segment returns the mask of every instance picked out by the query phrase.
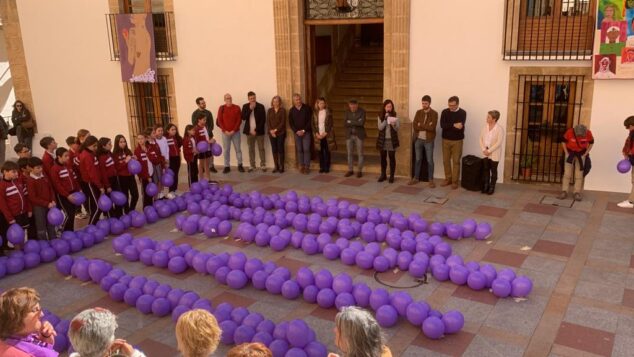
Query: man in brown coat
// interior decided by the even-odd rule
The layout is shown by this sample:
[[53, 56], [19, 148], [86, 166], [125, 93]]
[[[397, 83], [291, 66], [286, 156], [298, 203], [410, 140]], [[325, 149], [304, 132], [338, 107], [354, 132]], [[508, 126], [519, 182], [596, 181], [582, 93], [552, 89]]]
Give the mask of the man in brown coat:
[[422, 108], [416, 112], [413, 124], [413, 140], [415, 140], [415, 169], [414, 176], [408, 185], [413, 185], [419, 182], [418, 177], [419, 179], [422, 164], [423, 152], [423, 147], [425, 152], [428, 167], [429, 187], [434, 189], [435, 185], [433, 180], [434, 170], [433, 153], [437, 122], [438, 122], [438, 113], [430, 107], [431, 99], [429, 95], [422, 96]]

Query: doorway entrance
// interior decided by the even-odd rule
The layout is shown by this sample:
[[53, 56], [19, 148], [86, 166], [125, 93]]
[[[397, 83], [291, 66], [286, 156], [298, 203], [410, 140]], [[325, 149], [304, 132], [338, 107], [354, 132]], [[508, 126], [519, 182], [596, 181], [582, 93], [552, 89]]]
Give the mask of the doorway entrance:
[[375, 148], [378, 131], [375, 122], [382, 105], [384, 68], [383, 51], [383, 23], [358, 24], [351, 20], [347, 23], [341, 23], [340, 19], [338, 24], [306, 25], [306, 61], [306, 102], [312, 106], [318, 97], [325, 97], [333, 116], [335, 137], [337, 148], [332, 154], [332, 168], [341, 171], [347, 170], [346, 131], [344, 117], [350, 99], [356, 99], [366, 112], [366, 118], [364, 148], [364, 172], [380, 172], [379, 155]]

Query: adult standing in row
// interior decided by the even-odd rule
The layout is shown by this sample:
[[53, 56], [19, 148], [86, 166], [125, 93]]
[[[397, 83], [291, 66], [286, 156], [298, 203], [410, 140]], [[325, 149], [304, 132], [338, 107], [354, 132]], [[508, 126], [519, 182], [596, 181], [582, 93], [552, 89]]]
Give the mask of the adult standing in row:
[[[209, 135], [213, 137], [214, 122], [213, 121], [213, 115], [210, 111], [206, 109], [206, 103], [203, 97], [197, 97], [196, 100], [197, 108], [192, 114], [191, 122], [192, 121], [192, 126], [196, 126], [198, 122], [198, 119], [202, 113], [206, 118], [206, 127]], [[214, 163], [214, 159], [213, 155], [209, 157], [210, 165], [209, 170], [213, 173], [217, 173]]]
[[389, 183], [393, 183], [394, 179], [396, 164], [395, 150], [399, 147], [398, 131], [400, 124], [394, 106], [394, 104], [389, 98], [383, 102], [382, 110], [378, 118], [378, 129], [377, 148], [380, 152], [381, 162], [381, 174], [377, 182], [382, 182], [386, 180], [387, 158], [389, 154], [390, 161], [390, 170]]
[[8, 137], [9, 126], [2, 116], [0, 116], [0, 165], [5, 162], [6, 156], [6, 141]]
[[453, 96], [448, 99], [448, 108], [442, 111], [440, 120], [442, 131], [442, 136], [443, 162], [445, 174], [445, 180], [440, 186], [446, 186], [451, 185], [451, 189], [457, 189], [460, 176], [460, 168], [463, 146], [465, 124], [467, 113], [459, 107], [459, 97]]
[[431, 99], [430, 95], [424, 95], [421, 101], [422, 109], [417, 110], [413, 123], [413, 134], [415, 142], [415, 167], [414, 176], [408, 185], [418, 184], [421, 171], [423, 154], [424, 149], [428, 167], [429, 188], [435, 188], [435, 184], [433, 179], [434, 171], [433, 150], [434, 152], [434, 142], [436, 134], [436, 128], [438, 120], [438, 113], [430, 107]]
[[297, 156], [297, 162], [300, 167], [300, 173], [305, 174], [309, 174], [310, 170], [311, 153], [310, 149], [311, 141], [311, 131], [312, 110], [309, 106], [302, 102], [302, 97], [296, 93], [293, 96], [293, 106], [289, 112], [289, 124], [295, 135], [295, 141]]
[[30, 112], [26, 107], [22, 101], [16, 100], [13, 106], [12, 116], [11, 120], [14, 128], [16, 128], [16, 133], [18, 142], [23, 144], [30, 150], [32, 150], [32, 139], [34, 135], [35, 129], [35, 122]]
[[484, 157], [483, 162], [483, 186], [481, 192], [490, 195], [494, 193], [498, 174], [497, 170], [499, 162], [501, 158], [501, 150], [504, 139], [504, 132], [501, 126], [497, 123], [500, 117], [500, 112], [496, 110], [492, 110], [487, 113], [486, 123], [481, 132], [479, 142], [482, 153]]
[[345, 175], [346, 178], [354, 175], [353, 164], [353, 147], [356, 146], [358, 163], [357, 177], [361, 179], [364, 160], [364, 140], [366, 136], [364, 125], [366, 120], [366, 111], [358, 105], [358, 101], [355, 99], [351, 99], [348, 103], [349, 110], [346, 110], [344, 119], [345, 121], [348, 170]]
[[319, 152], [320, 168], [320, 173], [327, 173], [330, 171], [331, 159], [331, 150], [336, 150], [336, 145], [335, 136], [333, 128], [333, 119], [331, 110], [329, 109], [325, 98], [321, 97], [316, 101], [312, 120], [312, 131], [315, 137], [315, 150]]
[[223, 173], [226, 174], [230, 172], [230, 154], [231, 144], [233, 144], [238, 163], [238, 172], [244, 172], [242, 161], [240, 130], [241, 122], [241, 111], [240, 107], [232, 103], [232, 95], [228, 93], [224, 95], [224, 100], [225, 104], [220, 106], [218, 112], [218, 125], [221, 129], [222, 133], [224, 156], [224, 166]]
[[271, 99], [271, 107], [268, 111], [267, 116], [267, 123], [272, 151], [275, 166], [273, 173], [284, 173], [285, 153], [286, 123], [286, 111], [283, 106], [281, 97], [277, 95]]
[[256, 101], [256, 95], [253, 91], [249, 91], [247, 95], [248, 97], [248, 102], [242, 106], [241, 119], [245, 122], [243, 132], [247, 137], [250, 165], [248, 172], [252, 172], [256, 169], [255, 156], [255, 144], [257, 143], [260, 160], [260, 166], [263, 172], [266, 172], [266, 162], [264, 144], [264, 140], [266, 116], [266, 111], [264, 106]]

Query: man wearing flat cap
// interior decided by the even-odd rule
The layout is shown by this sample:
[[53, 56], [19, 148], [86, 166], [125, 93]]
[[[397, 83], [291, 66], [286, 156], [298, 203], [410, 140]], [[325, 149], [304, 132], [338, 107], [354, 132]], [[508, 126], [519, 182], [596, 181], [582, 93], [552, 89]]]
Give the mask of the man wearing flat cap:
[[594, 143], [594, 139], [590, 130], [585, 125], [579, 124], [571, 128], [565, 132], [562, 145], [565, 155], [564, 168], [564, 172], [562, 184], [562, 191], [558, 198], [565, 199], [568, 194], [571, 178], [574, 172], [575, 181], [573, 191], [573, 197], [575, 201], [581, 201], [584, 178], [590, 170], [590, 162], [589, 155]]

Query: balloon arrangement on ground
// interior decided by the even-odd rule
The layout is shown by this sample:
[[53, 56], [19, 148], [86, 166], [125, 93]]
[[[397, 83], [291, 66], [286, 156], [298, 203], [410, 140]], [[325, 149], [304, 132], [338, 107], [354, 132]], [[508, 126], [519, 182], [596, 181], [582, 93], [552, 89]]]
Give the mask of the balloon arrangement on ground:
[[[377, 320], [382, 327], [392, 327], [397, 323], [399, 316], [418, 327], [430, 317], [431, 307], [424, 301], [415, 302], [407, 292], [397, 292], [390, 294], [384, 289], [373, 290], [363, 283], [354, 283], [352, 278], [344, 272], [335, 276], [328, 270], [324, 269], [316, 273], [305, 267], [300, 269], [294, 278], [288, 268], [280, 267], [271, 261], [265, 263], [256, 258], [249, 259], [243, 252], [215, 254], [196, 250], [187, 244], [176, 245], [170, 240], [156, 241], [146, 237], [134, 239], [128, 233], [113, 239], [113, 250], [129, 261], [141, 261], [144, 265], [165, 268], [176, 275], [192, 268], [199, 273], [212, 275], [217, 281], [234, 289], [242, 289], [250, 282], [257, 290], [265, 290], [271, 294], [280, 295], [291, 301], [301, 296], [307, 303], [316, 303], [323, 308], [340, 308], [353, 305], [373, 309], [376, 313]], [[452, 319], [438, 337], [433, 334], [426, 334], [429, 338], [438, 338], [445, 334], [457, 333], [462, 327], [464, 319], [459, 312], [453, 311], [450, 316], [459, 315], [460, 319]], [[433, 316], [444, 317], [439, 311], [433, 311]], [[413, 305], [410, 312], [409, 305]]]
[[627, 173], [631, 170], [632, 166], [632, 165], [629, 159], [622, 159], [624, 160], [620, 160], [617, 165], [617, 171], [620, 173]]
[[[234, 307], [228, 303], [222, 303], [214, 308], [210, 300], [200, 297], [197, 293], [176, 288], [142, 276], [132, 276], [102, 260], [96, 259], [89, 260], [83, 257], [73, 257], [66, 255], [59, 258], [56, 264], [58, 272], [65, 276], [71, 275], [83, 282], [91, 281], [101, 287], [113, 300], [126, 303], [144, 314], [152, 314], [158, 317], [170, 315], [174, 323], [185, 312], [194, 309], [205, 309], [216, 317], [222, 332], [221, 342], [228, 345], [255, 342], [263, 343], [273, 350], [275, 356], [286, 355], [293, 350], [299, 355], [313, 357], [324, 357], [328, 354], [326, 347], [316, 340], [316, 333], [302, 320], [285, 321], [277, 324], [256, 312], [252, 312], [243, 307]], [[157, 244], [162, 245], [164, 241]]]

